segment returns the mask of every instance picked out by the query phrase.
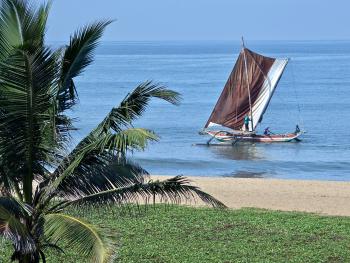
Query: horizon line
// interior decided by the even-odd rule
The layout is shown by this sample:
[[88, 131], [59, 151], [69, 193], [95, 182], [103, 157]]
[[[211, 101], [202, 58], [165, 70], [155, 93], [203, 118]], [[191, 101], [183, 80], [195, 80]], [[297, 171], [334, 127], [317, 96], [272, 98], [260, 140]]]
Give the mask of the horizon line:
[[[177, 39], [165, 39], [133, 40], [113, 40], [109, 39], [103, 40], [103, 39], [99, 42], [241, 42], [241, 41], [240, 37], [239, 39], [192, 39], [194, 40], [188, 39], [183, 39], [185, 40]], [[274, 42], [272, 41], [279, 42], [333, 42], [331, 41], [340, 42], [346, 42], [350, 41], [350, 37], [349, 39], [296, 39], [292, 40], [288, 39], [249, 39], [245, 38], [245, 41], [262, 42]], [[48, 42], [64, 42], [69, 41], [69, 39], [65, 40], [53, 40], [47, 39]]]

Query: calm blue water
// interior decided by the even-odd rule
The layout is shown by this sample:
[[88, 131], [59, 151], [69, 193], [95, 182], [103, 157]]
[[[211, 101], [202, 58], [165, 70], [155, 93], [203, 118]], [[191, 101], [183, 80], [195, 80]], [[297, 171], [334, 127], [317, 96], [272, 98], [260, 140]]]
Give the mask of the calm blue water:
[[192, 146], [193, 143], [206, 143], [207, 137], [199, 136], [198, 132], [204, 125], [214, 105], [233, 66], [240, 48], [239, 42], [119, 42], [102, 44], [98, 50], [95, 63], [76, 81], [81, 103], [75, 110], [74, 115], [80, 119], [79, 125], [80, 131], [75, 134], [76, 139], [81, 138], [100, 121], [113, 106], [118, 105], [121, 99], [139, 83], [146, 80], [153, 80], [160, 82], [181, 93], [183, 97], [182, 104], [177, 107], [158, 100], [153, 101], [143, 118], [137, 121], [136, 126], [153, 129], [161, 136], [160, 142], [151, 144], [145, 152], [134, 153], [133, 157], [152, 174], [171, 175], [226, 176], [252, 176], [278, 178], [340, 180], [350, 180], [350, 42], [248, 42], [249, 48], [266, 55], [291, 58], [261, 125], [260, 130], [268, 125], [273, 132], [294, 131], [295, 123], [300, 123], [307, 131], [301, 143], [277, 144], [262, 144], [219, 147]]

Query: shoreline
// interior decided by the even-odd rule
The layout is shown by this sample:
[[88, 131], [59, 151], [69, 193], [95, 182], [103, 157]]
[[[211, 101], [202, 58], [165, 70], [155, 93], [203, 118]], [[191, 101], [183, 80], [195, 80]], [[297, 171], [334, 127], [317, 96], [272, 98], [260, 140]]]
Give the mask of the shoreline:
[[[191, 184], [199, 187], [204, 191], [212, 195], [221, 201], [230, 208], [235, 209], [246, 207], [250, 207], [284, 211], [289, 211], [308, 212], [325, 215], [350, 216], [350, 182], [342, 181], [299, 180], [291, 179], [251, 178], [208, 177], [184, 176], [191, 180]], [[151, 178], [157, 180], [167, 179], [174, 176], [151, 175]], [[203, 206], [203, 202], [199, 201], [195, 205]]]

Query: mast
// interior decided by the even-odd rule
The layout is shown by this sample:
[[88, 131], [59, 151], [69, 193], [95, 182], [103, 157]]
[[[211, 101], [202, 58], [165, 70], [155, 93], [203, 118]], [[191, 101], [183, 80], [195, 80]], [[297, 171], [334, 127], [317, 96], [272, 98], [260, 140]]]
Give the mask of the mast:
[[251, 101], [250, 86], [248, 76], [248, 71], [246, 58], [245, 49], [244, 40], [242, 35], [242, 46], [244, 58], [245, 72], [247, 84], [248, 91], [248, 95], [250, 111], [250, 116], [252, 132], [254, 130], [253, 119], [252, 105]]

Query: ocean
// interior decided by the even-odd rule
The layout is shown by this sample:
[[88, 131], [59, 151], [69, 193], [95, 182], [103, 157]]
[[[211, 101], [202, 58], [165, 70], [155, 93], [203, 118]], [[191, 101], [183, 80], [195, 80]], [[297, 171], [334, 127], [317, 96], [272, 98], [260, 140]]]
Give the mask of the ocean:
[[127, 94], [141, 82], [148, 80], [163, 84], [181, 93], [183, 98], [180, 106], [174, 106], [159, 100], [153, 100], [143, 117], [135, 122], [135, 126], [154, 130], [160, 137], [160, 141], [149, 145], [145, 151], [130, 153], [129, 156], [152, 174], [166, 175], [252, 177], [298, 179], [337, 180], [350, 181], [350, 42], [340, 41], [247, 41], [247, 47], [261, 54], [276, 57], [287, 57], [291, 59], [281, 79], [262, 122], [259, 127], [260, 132], [267, 126], [273, 132], [293, 132], [297, 123], [307, 132], [299, 143], [264, 144], [238, 144], [234, 146], [195, 146], [194, 144], [206, 142], [209, 138], [198, 134], [206, 122], [221, 92], [240, 50], [240, 42], [201, 41], [203, 42], [105, 42], [100, 45], [96, 53], [96, 61], [76, 81], [80, 102], [71, 114], [80, 121], [75, 125], [80, 129], [73, 134], [75, 143], [83, 137], [102, 120], [112, 107], [117, 105]]

